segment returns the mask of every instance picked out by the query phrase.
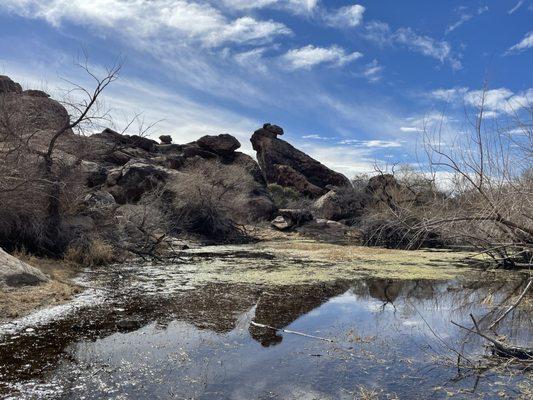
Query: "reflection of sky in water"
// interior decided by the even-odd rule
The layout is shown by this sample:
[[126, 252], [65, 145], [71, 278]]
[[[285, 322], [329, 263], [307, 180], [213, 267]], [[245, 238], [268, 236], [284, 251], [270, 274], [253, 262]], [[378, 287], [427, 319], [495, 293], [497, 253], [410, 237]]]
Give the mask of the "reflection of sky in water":
[[[65, 340], [65, 347], [59, 349], [59, 358], [43, 368], [44, 374], [31, 374], [17, 386], [27, 394], [38, 389], [52, 398], [62, 392], [65, 398], [135, 398], [266, 399], [272, 398], [293, 399], [353, 399], [360, 385], [389, 393], [395, 393], [401, 398], [446, 398], [446, 392], [433, 389], [441, 385], [452, 391], [473, 388], [475, 376], [451, 383], [457, 370], [442, 363], [449, 352], [432, 333], [431, 329], [453, 346], [458, 346], [464, 335], [449, 320], [467, 323], [468, 312], [482, 316], [488, 309], [478, 305], [494, 290], [493, 302], [504, 296], [517, 284], [475, 284], [464, 282], [440, 283], [367, 279], [358, 282], [275, 288], [266, 288], [221, 284], [184, 291], [175, 297], [155, 296], [153, 289], [165, 281], [148, 284], [150, 297], [137, 293], [136, 297], [118, 296], [125, 314], [104, 310], [83, 316], [83, 321], [92, 318], [99, 334], [93, 337], [74, 334], [73, 327], [80, 321], [73, 321], [51, 328], [47, 335], [31, 343], [42, 341], [42, 353], [33, 355], [36, 363], [47, 362], [46, 350], [57, 340]], [[495, 398], [499, 390], [510, 390], [514, 381], [506, 376], [488, 374], [480, 380], [476, 394], [462, 393], [462, 398]], [[270, 332], [249, 328], [252, 318], [259, 322], [332, 339], [333, 343], [280, 332], [277, 336]], [[531, 321], [527, 315], [516, 315], [515, 323], [530, 328], [517, 330], [522, 341], [531, 340]], [[121, 318], [141, 318], [142, 324], [118, 333], [114, 323]], [[466, 350], [480, 352], [483, 348], [476, 338]], [[134, 281], [124, 293], [134, 293], [139, 283]], [[131, 305], [137, 300], [146, 307], [140, 311]], [[152, 266], [139, 279], [150, 280]], [[505, 378], [507, 387], [491, 385]], [[8, 372], [20, 378], [24, 375], [8, 370]], [[59, 327], [65, 330], [61, 339]], [[526, 379], [518, 376], [517, 382]]]

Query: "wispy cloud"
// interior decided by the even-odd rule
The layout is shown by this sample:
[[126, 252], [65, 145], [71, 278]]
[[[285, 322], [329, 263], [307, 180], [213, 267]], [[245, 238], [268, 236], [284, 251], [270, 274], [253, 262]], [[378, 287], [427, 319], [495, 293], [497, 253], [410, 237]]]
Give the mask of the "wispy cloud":
[[65, 21], [70, 21], [83, 25], [98, 25], [138, 39], [170, 42], [178, 39], [198, 42], [207, 47], [216, 47], [228, 43], [261, 43], [272, 41], [275, 36], [291, 34], [291, 30], [283, 24], [272, 20], [258, 20], [249, 16], [232, 19], [227, 18], [217, 9], [205, 3], [198, 3], [188, 0], [135, 1], [123, 0], [98, 0], [89, 2], [84, 0], [52, 0], [48, 1], [32, 0], [5, 0], [0, 4], [0, 8], [29, 18], [42, 19], [55, 26], [59, 26]]
[[236, 10], [246, 10], [264, 8], [272, 8], [285, 9], [297, 14], [308, 14], [314, 12], [318, 6], [319, 0], [209, 0], [215, 4], [222, 4], [227, 7]]
[[416, 133], [421, 131], [421, 129], [417, 127], [409, 126], [404, 126], [400, 127], [400, 129], [402, 132], [411, 133]]
[[338, 144], [347, 145], [353, 145], [357, 147], [374, 148], [393, 148], [402, 147], [401, 141], [395, 140], [376, 140], [378, 139], [368, 140], [346, 139], [339, 142]]
[[529, 48], [533, 47], [533, 31], [529, 31], [520, 42], [514, 45], [507, 50], [506, 54], [520, 52]]
[[322, 47], [317, 47], [313, 45], [308, 45], [304, 47], [290, 50], [280, 58], [284, 62], [287, 69], [292, 70], [300, 70], [298, 69], [308, 70], [320, 64], [326, 64], [332, 66], [342, 66], [363, 56], [358, 52], [348, 53], [343, 48], [334, 45], [326, 48]]
[[453, 102], [463, 98], [468, 91], [468, 87], [457, 87], [449, 89], [436, 89], [431, 92], [430, 96], [435, 99], [447, 102]]
[[449, 26], [448, 27], [445, 32], [445, 34], [448, 34], [452, 32], [458, 28], [465, 23], [474, 18], [474, 17], [482, 14], [489, 10], [488, 6], [482, 6], [484, 7], [480, 7], [473, 13], [466, 13], [462, 8], [461, 13], [459, 19], [454, 23]]
[[373, 60], [373, 61], [365, 65], [362, 75], [364, 77], [370, 82], [376, 82], [380, 81], [382, 77], [381, 74], [383, 70], [383, 66], [380, 65], [376, 59]]
[[365, 10], [365, 7], [357, 4], [342, 7], [333, 11], [324, 11], [323, 19], [328, 26], [339, 28], [352, 28], [357, 26], [361, 24]]
[[509, 89], [504, 87], [495, 89], [483, 90], [470, 90], [465, 87], [458, 87], [449, 89], [438, 89], [433, 91], [428, 95], [433, 99], [450, 103], [457, 105], [464, 105], [477, 108], [483, 107], [485, 111], [485, 116], [496, 116], [502, 114], [514, 114], [525, 108], [530, 107], [533, 101], [533, 88], [516, 93]]
[[524, 1], [525, 0], [519, 0], [513, 8], [508, 11], [508, 14], [513, 14], [515, 12], [523, 5]]
[[382, 46], [389, 45], [399, 45], [405, 47], [411, 51], [419, 53], [433, 58], [438, 60], [442, 63], [448, 62], [454, 70], [462, 68], [461, 62], [458, 58], [452, 51], [451, 45], [446, 41], [440, 41], [425, 35], [421, 35], [417, 33], [411, 28], [407, 27], [400, 28], [395, 31], [391, 31], [389, 25], [380, 21], [371, 21], [365, 25], [364, 31], [362, 34], [365, 38], [374, 42]]

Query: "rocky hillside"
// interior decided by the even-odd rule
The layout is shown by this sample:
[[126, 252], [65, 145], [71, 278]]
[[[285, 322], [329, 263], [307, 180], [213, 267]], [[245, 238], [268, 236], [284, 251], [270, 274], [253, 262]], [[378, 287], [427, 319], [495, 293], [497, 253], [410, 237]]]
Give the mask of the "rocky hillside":
[[[358, 236], [349, 226], [368, 207], [393, 202], [399, 191], [397, 183], [391, 175], [373, 178], [362, 192], [355, 191], [347, 177], [332, 170], [280, 138], [284, 133], [281, 127], [267, 123], [251, 135], [251, 143], [257, 154], [257, 160], [237, 150], [242, 146], [231, 134], [205, 135], [190, 143], [174, 144], [170, 135], [161, 136], [159, 142], [147, 137], [122, 134], [108, 128], [97, 134], [84, 135], [67, 128], [58, 138], [56, 133], [70, 123], [69, 113], [64, 106], [42, 91], [22, 89], [19, 84], [4, 76], [0, 76], [0, 197], [3, 207], [0, 211], [0, 245], [8, 250], [22, 247], [31, 251], [70, 254], [86, 262], [91, 248], [97, 248], [98, 258], [107, 261], [102, 253], [132, 251], [139, 255], [152, 254], [157, 246], [173, 237], [194, 234], [220, 241], [233, 241], [241, 234], [243, 225], [275, 220], [271, 226], [281, 230], [298, 230], [318, 236], [332, 231], [335, 240], [347, 235]], [[269, 185], [275, 186], [284, 193], [289, 191], [298, 204], [287, 207], [278, 205]], [[50, 231], [51, 206], [55, 202], [57, 207], [55, 228]]]

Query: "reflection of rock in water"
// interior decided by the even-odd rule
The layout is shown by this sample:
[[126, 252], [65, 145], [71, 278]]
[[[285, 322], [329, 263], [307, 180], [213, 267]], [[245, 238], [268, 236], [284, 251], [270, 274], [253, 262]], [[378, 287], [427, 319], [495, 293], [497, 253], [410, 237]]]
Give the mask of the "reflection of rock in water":
[[[254, 321], [261, 324], [272, 326], [278, 328], [284, 328], [301, 316], [311, 311], [324, 303], [329, 299], [343, 293], [349, 288], [349, 284], [345, 283], [322, 283], [324, 284], [312, 285], [288, 286], [269, 289], [262, 293], [257, 304]], [[278, 344], [282, 341], [282, 336], [270, 329], [268, 329], [250, 326], [249, 331], [252, 337], [264, 346], [270, 346]]]

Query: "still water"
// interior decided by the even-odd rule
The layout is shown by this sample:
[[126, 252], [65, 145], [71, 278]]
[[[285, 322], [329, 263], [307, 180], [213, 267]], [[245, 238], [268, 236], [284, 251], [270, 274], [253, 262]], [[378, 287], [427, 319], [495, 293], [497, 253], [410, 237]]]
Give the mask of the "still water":
[[[457, 368], [457, 348], [473, 362], [490, 353], [483, 342], [451, 324], [450, 320], [469, 325], [469, 312], [482, 320], [500, 301], [518, 294], [525, 283], [519, 278], [460, 278], [449, 280], [400, 280], [369, 277], [316, 283], [275, 285], [216, 281], [191, 284], [191, 267], [217, 256], [206, 253], [171, 263], [123, 265], [87, 272], [86, 281], [98, 295], [95, 301], [38, 324], [0, 331], [0, 398], [13, 399], [406, 399], [450, 398], [471, 399], [529, 398], [532, 392], [531, 373], [512, 365], [484, 370]], [[531, 345], [533, 328], [530, 311], [524, 306], [510, 315], [500, 332], [508, 334], [516, 344]], [[237, 262], [255, 264], [256, 253], [247, 254], [245, 250], [224, 256], [228, 265]], [[315, 338], [253, 326], [251, 321], [319, 337]], [[263, 254], [261, 262], [275, 268], [276, 259]]]

